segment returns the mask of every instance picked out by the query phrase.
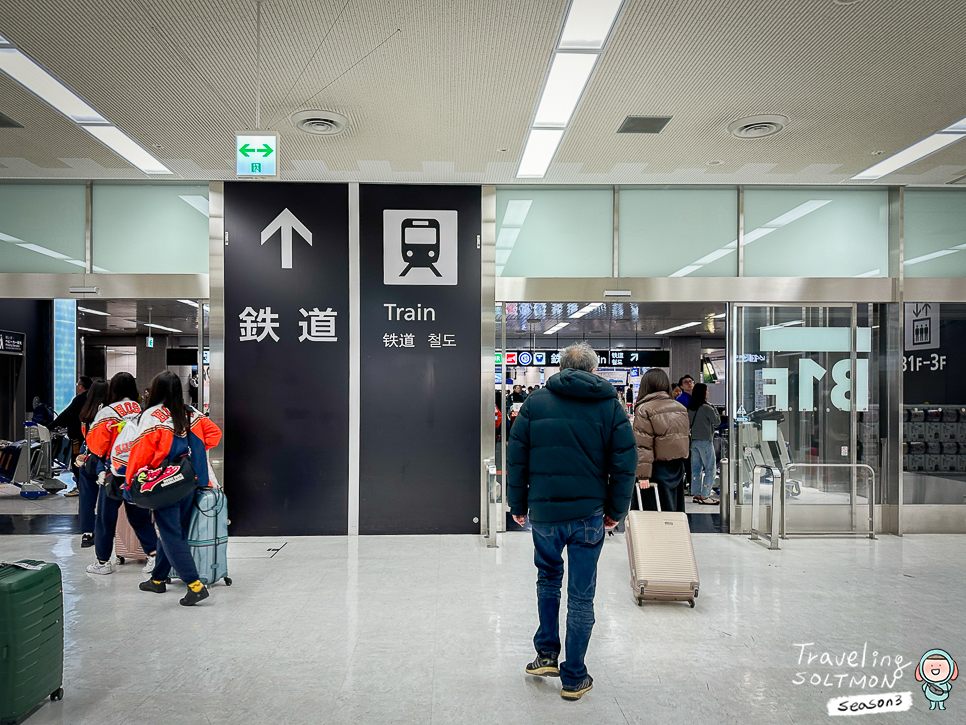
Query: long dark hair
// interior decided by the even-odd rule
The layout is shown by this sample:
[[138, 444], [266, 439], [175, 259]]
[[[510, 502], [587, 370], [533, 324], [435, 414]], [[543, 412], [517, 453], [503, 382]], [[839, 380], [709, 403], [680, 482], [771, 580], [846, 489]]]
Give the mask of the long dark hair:
[[152, 381], [145, 409], [160, 405], [167, 409], [171, 417], [175, 434], [180, 435], [184, 434], [188, 428], [187, 419], [184, 407], [183, 389], [180, 378], [174, 372], [166, 371], [158, 374]]
[[110, 381], [108, 397], [108, 404], [111, 405], [122, 400], [127, 399], [134, 401], [138, 401], [138, 393], [136, 381], [130, 373], [122, 371], [115, 374]]
[[109, 386], [106, 381], [97, 381], [92, 384], [87, 392], [86, 401], [79, 415], [80, 422], [85, 425], [90, 426], [98, 411], [101, 406], [107, 403], [108, 398]]
[[708, 392], [707, 384], [702, 383], [697, 383], [693, 388], [688, 408], [695, 411], [699, 409], [707, 402]]

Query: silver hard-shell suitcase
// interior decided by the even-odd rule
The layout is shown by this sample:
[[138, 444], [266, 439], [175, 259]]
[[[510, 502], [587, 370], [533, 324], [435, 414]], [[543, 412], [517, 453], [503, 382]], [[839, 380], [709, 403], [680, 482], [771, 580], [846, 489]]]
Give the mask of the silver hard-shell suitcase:
[[[643, 605], [644, 600], [688, 601], [693, 609], [699, 590], [699, 578], [687, 516], [685, 512], [661, 512], [657, 486], [653, 485], [658, 511], [629, 511], [625, 533], [631, 573], [632, 592], [639, 605]], [[639, 505], [643, 509], [640, 489], [635, 482], [635, 489]]]

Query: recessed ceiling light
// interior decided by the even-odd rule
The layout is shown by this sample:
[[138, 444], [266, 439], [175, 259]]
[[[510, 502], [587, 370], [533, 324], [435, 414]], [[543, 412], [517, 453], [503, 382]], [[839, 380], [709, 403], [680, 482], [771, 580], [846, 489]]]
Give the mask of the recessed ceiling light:
[[925, 157], [961, 139], [966, 133], [966, 118], [930, 136], [897, 153], [852, 177], [853, 180], [876, 180]]
[[564, 132], [562, 129], [532, 129], [529, 134], [520, 163], [517, 174], [517, 178], [540, 178], [544, 177], [557, 149]]
[[557, 53], [554, 58], [538, 106], [533, 125], [537, 127], [563, 128], [567, 125], [584, 90], [598, 56], [592, 53]]
[[121, 130], [113, 126], [99, 126], [83, 125], [82, 127], [119, 155], [144, 172], [150, 174], [172, 174], [173, 172], [161, 163]]
[[101, 331], [97, 329], [78, 326], [76, 329], [79, 330], [87, 332], [99, 332]]
[[724, 162], [721, 160], [713, 160], [706, 162], [706, 165], [711, 166], [715, 166], [722, 165]]
[[198, 308], [198, 303], [194, 301], [185, 299], [180, 299], [176, 301], [189, 305], [195, 308]]
[[562, 49], [578, 49], [597, 50], [602, 49], [622, 5], [622, 0], [573, 0], [565, 24], [558, 47]]
[[842, 6], [846, 6], [855, 5], [860, 3], [864, 0], [832, 0], [833, 4]]
[[83, 312], [103, 316], [110, 316], [110, 313], [102, 311], [92, 309], [78, 306], [76, 310]]
[[78, 123], [107, 123], [109, 122], [67, 88], [16, 48], [0, 48], [0, 69], [19, 83], [62, 113]]
[[697, 322], [691, 322], [680, 325], [663, 330], [655, 332], [654, 335], [660, 335], [667, 334], [689, 328], [703, 324], [698, 320]]

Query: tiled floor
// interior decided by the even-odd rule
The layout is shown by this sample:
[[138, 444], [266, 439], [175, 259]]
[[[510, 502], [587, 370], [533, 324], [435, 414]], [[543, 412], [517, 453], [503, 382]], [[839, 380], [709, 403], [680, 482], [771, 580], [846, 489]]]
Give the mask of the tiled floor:
[[[160, 595], [138, 592], [139, 567], [128, 564], [109, 578], [84, 574], [91, 553], [78, 549], [78, 536], [0, 536], [0, 561], [28, 557], [58, 561], [64, 569], [67, 635], [65, 700], [44, 705], [28, 722], [102, 725], [307, 723], [685, 723], [689, 725], [821, 723], [827, 720], [826, 702], [834, 696], [895, 691], [912, 693], [912, 711], [869, 717], [873, 723], [962, 723], [966, 714], [966, 687], [956, 682], [946, 712], [927, 713], [913, 669], [924, 651], [942, 646], [966, 664], [963, 564], [966, 536], [883, 537], [879, 540], [791, 540], [782, 551], [768, 551], [740, 536], [695, 535], [703, 588], [694, 611], [684, 604], [652, 604], [639, 609], [630, 597], [624, 540], [620, 536], [606, 539], [599, 572], [595, 630], [587, 662], [596, 686], [579, 703], [561, 701], [558, 681], [527, 677], [521, 670], [532, 656], [530, 641], [536, 624], [532, 547], [527, 533], [504, 534], [503, 549], [487, 550], [478, 537], [405, 537], [232, 539], [230, 569], [234, 587], [216, 586], [206, 604], [189, 610], [178, 606], [179, 591]], [[866, 665], [857, 675], [892, 677], [896, 665], [873, 666], [873, 652], [911, 663], [894, 686], [836, 687], [836, 674], [857, 674], [849, 667], [797, 661], [804, 643], [834, 656], [866, 647]], [[794, 684], [802, 672], [833, 685]]]

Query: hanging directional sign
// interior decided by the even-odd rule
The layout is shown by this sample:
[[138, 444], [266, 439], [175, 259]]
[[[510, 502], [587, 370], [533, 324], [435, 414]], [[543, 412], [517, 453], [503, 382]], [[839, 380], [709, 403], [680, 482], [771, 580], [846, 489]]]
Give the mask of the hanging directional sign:
[[277, 175], [276, 161], [278, 154], [278, 140], [276, 134], [262, 134], [258, 135], [236, 135], [236, 175], [242, 177], [273, 177]]

